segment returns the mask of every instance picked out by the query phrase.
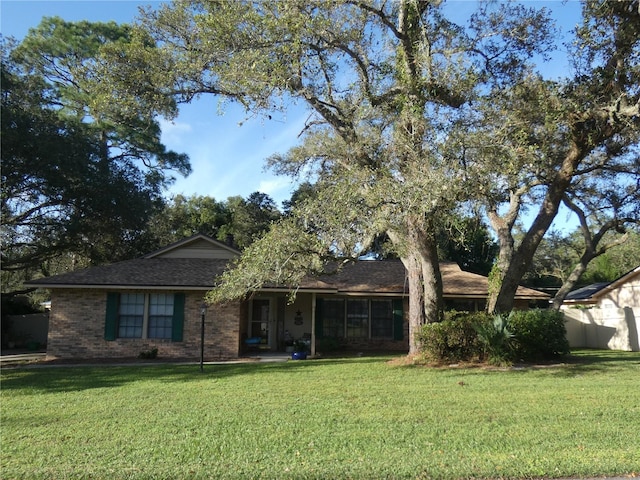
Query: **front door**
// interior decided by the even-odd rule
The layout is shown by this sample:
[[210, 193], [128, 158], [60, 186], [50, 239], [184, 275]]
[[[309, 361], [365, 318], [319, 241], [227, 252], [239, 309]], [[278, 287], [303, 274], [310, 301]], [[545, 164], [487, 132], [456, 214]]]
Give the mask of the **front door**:
[[249, 337], [257, 337], [261, 338], [260, 346], [269, 346], [269, 335], [270, 313], [270, 303], [269, 299], [254, 299], [253, 302], [251, 319], [249, 329]]

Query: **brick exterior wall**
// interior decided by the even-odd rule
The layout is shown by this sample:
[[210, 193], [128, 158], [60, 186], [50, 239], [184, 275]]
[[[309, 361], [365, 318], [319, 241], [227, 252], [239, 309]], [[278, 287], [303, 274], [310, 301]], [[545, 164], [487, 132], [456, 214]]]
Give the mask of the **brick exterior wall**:
[[[127, 358], [136, 358], [141, 352], [158, 348], [158, 358], [200, 360], [201, 310], [203, 295], [202, 291], [185, 292], [185, 308], [183, 338], [182, 343], [163, 339], [119, 339], [108, 341], [104, 339], [107, 292], [93, 289], [53, 289], [47, 348], [47, 356], [51, 358], [72, 359]], [[205, 342], [204, 353], [205, 361], [238, 358], [240, 346], [240, 316], [242, 308], [239, 303], [222, 306], [209, 306], [205, 316]], [[148, 291], [140, 292], [131, 291], [127, 293], [162, 293]]]

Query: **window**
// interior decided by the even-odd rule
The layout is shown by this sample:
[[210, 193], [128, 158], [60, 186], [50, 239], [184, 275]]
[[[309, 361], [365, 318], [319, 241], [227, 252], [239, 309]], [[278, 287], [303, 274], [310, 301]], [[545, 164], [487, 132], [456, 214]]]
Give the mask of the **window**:
[[159, 338], [170, 339], [172, 332], [172, 325], [174, 306], [174, 296], [171, 294], [151, 294], [149, 297], [149, 305], [148, 338]]
[[347, 300], [347, 338], [368, 338], [369, 334], [368, 324], [369, 324], [369, 299], [358, 299], [354, 300]]
[[340, 299], [326, 299], [324, 302], [323, 324], [322, 335], [327, 337], [340, 338], [344, 337], [344, 300]]
[[393, 305], [391, 300], [371, 300], [371, 338], [386, 337], [393, 337]]
[[118, 337], [123, 338], [139, 338], [142, 336], [144, 316], [144, 303], [145, 299], [143, 294], [121, 294], [118, 315], [119, 319], [118, 324]]
[[320, 306], [317, 317], [318, 335], [323, 337], [361, 339], [387, 339], [402, 340], [404, 331], [404, 319], [402, 311], [402, 299], [380, 298], [375, 299], [363, 298], [322, 298], [317, 300]]
[[120, 338], [135, 338], [168, 339], [174, 341], [182, 341], [182, 336], [184, 317], [184, 293], [156, 293], [146, 294], [142, 293], [107, 293], [107, 307], [105, 323], [105, 340], [113, 340]]

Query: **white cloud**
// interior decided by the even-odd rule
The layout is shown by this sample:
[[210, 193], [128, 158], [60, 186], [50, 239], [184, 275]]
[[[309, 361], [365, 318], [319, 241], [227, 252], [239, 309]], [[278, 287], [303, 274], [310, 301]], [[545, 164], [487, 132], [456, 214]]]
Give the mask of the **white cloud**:
[[162, 134], [161, 136], [162, 142], [172, 149], [176, 149], [186, 142], [183, 142], [184, 136], [190, 134], [193, 130], [190, 124], [182, 122], [172, 121], [161, 119], [159, 122]]
[[294, 185], [290, 178], [280, 177], [273, 177], [275, 178], [261, 180], [256, 190], [268, 195], [273, 198], [276, 203], [280, 203], [284, 200], [288, 200]]

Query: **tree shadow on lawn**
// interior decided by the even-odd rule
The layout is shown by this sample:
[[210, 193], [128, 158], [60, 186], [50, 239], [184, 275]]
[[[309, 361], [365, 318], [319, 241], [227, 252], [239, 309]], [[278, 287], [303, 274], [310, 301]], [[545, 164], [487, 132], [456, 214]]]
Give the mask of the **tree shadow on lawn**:
[[[24, 367], [2, 369], [2, 389], [8, 394], [14, 390], [33, 390], [45, 392], [69, 392], [100, 388], [119, 387], [128, 384], [143, 381], [155, 381], [181, 383], [199, 382], [203, 380], [212, 381], [245, 375], [258, 375], [262, 373], [294, 373], [308, 371], [311, 376], [313, 370], [326, 365], [366, 363], [377, 364], [389, 361], [390, 356], [365, 356], [338, 355], [326, 358], [300, 361], [268, 362], [249, 361], [240, 363], [227, 363], [205, 364], [203, 373], [197, 363], [187, 365], [166, 363], [154, 365], [146, 364], [90, 366]], [[547, 373], [562, 377], [570, 377], [586, 373], [604, 373], [616, 371], [640, 372], [640, 352], [627, 352], [596, 350], [579, 350], [557, 361], [517, 365], [510, 368], [494, 368], [501, 371], [522, 372], [537, 369], [544, 369]], [[480, 364], [461, 368], [483, 368]], [[450, 370], [460, 369], [456, 367]]]
[[607, 350], [576, 350], [564, 359], [566, 366], [564, 370], [567, 374], [572, 375], [590, 372], [608, 372], [626, 370], [640, 372], [640, 352], [615, 351]]
[[524, 373], [534, 371], [543, 371], [547, 374], [563, 377], [571, 377], [586, 373], [611, 373], [619, 371], [628, 371], [632, 373], [640, 373], [640, 352], [580, 349], [574, 350], [571, 354], [553, 359], [543, 360], [536, 362], [517, 362], [511, 365], [498, 366], [489, 364], [485, 362], [465, 362], [451, 363], [447, 362], [428, 364], [412, 362], [408, 357], [400, 357], [391, 361], [394, 366], [402, 368], [424, 368], [432, 370], [456, 372], [462, 370], [484, 372]]
[[334, 357], [334, 358], [297, 361], [275, 362], [253, 362], [205, 364], [201, 373], [199, 364], [180, 365], [168, 363], [155, 365], [145, 364], [138, 364], [110, 366], [72, 366], [12, 368], [2, 371], [2, 389], [8, 392], [15, 390], [34, 390], [54, 393], [80, 391], [89, 389], [118, 387], [131, 383], [143, 381], [154, 381], [182, 383], [199, 382], [204, 379], [214, 381], [236, 376], [278, 372], [297, 372], [314, 369], [324, 365], [340, 363], [379, 363], [385, 360], [378, 357], [351, 358], [347, 357]]
[[535, 363], [515, 364], [507, 370], [519, 372], [523, 372], [535, 370], [541, 370], [550, 375], [567, 378], [588, 373], [601, 374], [627, 371], [635, 373], [640, 373], [640, 352], [635, 352], [600, 350], [574, 350], [570, 355], [551, 360]]

